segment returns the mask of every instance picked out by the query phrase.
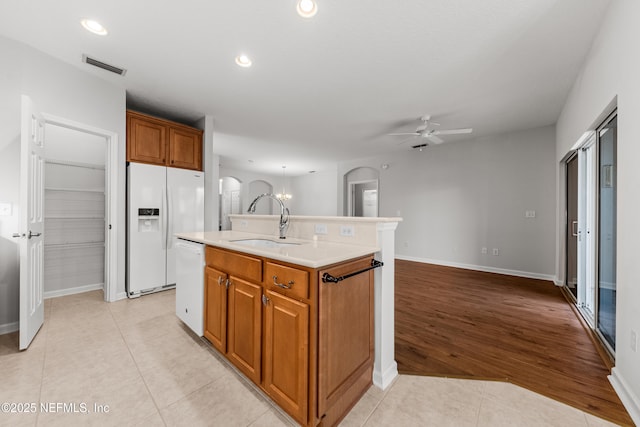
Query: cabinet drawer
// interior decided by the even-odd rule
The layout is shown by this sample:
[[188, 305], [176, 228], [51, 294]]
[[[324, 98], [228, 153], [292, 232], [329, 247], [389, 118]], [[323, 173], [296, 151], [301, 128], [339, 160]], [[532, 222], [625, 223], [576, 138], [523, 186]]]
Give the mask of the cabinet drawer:
[[[294, 296], [307, 299], [309, 296], [309, 276], [307, 271], [269, 262], [266, 262], [265, 273], [265, 282], [270, 289], [276, 290], [289, 296]], [[275, 284], [280, 284], [289, 288], [284, 288]]]
[[258, 282], [262, 282], [262, 262], [260, 259], [208, 246], [206, 247], [206, 262], [208, 266], [219, 269], [231, 275]]

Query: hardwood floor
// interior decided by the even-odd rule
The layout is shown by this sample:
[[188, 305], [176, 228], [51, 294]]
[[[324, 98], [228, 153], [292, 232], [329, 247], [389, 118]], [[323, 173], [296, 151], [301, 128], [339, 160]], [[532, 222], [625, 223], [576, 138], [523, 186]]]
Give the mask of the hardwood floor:
[[621, 425], [634, 425], [607, 378], [609, 372], [584, 328], [559, 288], [550, 282], [406, 261], [396, 260], [395, 305], [395, 351], [399, 372], [407, 374], [502, 380], [513, 383]]

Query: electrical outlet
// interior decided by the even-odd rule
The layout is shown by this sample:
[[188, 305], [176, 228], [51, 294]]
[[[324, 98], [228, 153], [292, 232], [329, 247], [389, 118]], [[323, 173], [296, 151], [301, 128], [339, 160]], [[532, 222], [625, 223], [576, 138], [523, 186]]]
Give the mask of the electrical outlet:
[[341, 225], [340, 228], [340, 234], [341, 236], [352, 237], [354, 236], [354, 227], [351, 225]]
[[536, 216], [536, 211], [534, 210], [527, 210], [525, 213], [525, 217], [528, 218], [535, 218]]
[[248, 221], [246, 220], [241, 220], [239, 225], [241, 229], [242, 228], [247, 228], [248, 226]]
[[328, 234], [328, 228], [326, 224], [315, 224], [315, 234], [319, 235], [321, 234], [325, 235]]
[[492, 251], [492, 255], [497, 256], [499, 255], [499, 249], [497, 248], [493, 248]]
[[636, 334], [635, 330], [631, 330], [630, 343], [631, 350], [635, 352], [637, 351], [637, 332]]
[[481, 249], [481, 253], [483, 254], [487, 254], [488, 252], [488, 248], [486, 247], [482, 247]]

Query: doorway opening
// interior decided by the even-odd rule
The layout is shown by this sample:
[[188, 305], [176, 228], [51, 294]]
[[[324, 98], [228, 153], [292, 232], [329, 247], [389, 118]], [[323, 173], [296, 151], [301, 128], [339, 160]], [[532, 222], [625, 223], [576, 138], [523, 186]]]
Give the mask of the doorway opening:
[[45, 157], [44, 190], [45, 199], [44, 220], [45, 233], [44, 244], [44, 297], [49, 298], [100, 289], [104, 290], [105, 276], [106, 205], [105, 201], [106, 177], [105, 171], [106, 161], [106, 138], [47, 123], [45, 127]]
[[44, 293], [45, 298], [63, 296], [102, 288], [105, 301], [117, 301], [117, 252], [118, 242], [116, 228], [118, 189], [118, 139], [116, 133], [67, 119], [43, 113], [45, 125], [45, 137], [44, 212], [45, 216]]
[[379, 209], [379, 174], [377, 170], [369, 167], [359, 167], [349, 171], [344, 177], [344, 215], [348, 216], [363, 217], [377, 217]]
[[241, 213], [242, 209], [241, 197], [242, 185], [241, 181], [234, 177], [229, 176], [227, 177], [221, 177], [219, 181], [219, 205], [220, 209], [219, 216], [220, 221], [219, 226], [219, 230], [231, 230], [231, 221], [228, 215]]

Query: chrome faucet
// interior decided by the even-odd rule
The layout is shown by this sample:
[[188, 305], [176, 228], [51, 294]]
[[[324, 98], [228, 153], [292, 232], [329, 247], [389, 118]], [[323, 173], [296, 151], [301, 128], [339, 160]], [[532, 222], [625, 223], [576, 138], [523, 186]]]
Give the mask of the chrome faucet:
[[279, 203], [280, 207], [279, 236], [280, 239], [286, 239], [285, 235], [289, 225], [289, 218], [290, 214], [289, 209], [285, 207], [281, 199], [272, 194], [264, 193], [255, 198], [251, 203], [248, 209], [247, 213], [255, 213], [256, 206], [258, 201], [263, 198], [267, 197], [272, 199]]

